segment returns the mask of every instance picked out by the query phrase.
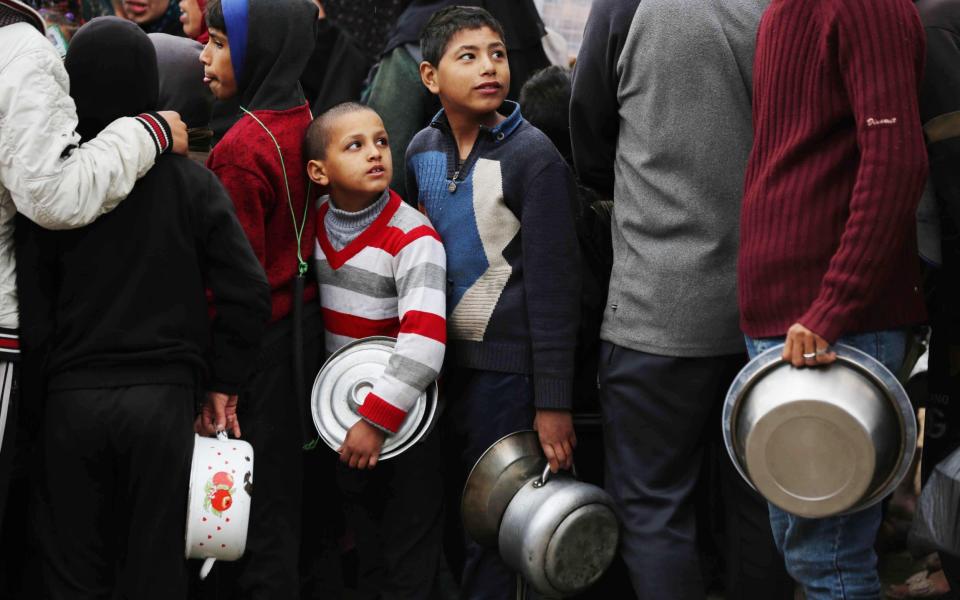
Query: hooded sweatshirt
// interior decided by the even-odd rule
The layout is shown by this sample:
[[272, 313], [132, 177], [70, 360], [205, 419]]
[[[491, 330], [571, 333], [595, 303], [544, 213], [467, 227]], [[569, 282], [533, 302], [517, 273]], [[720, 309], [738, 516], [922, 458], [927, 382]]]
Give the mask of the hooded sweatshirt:
[[[229, 130], [211, 152], [207, 165], [219, 178], [230, 194], [242, 225], [258, 258], [266, 271], [272, 292], [272, 322], [285, 317], [291, 312], [293, 282], [299, 269], [296, 227], [304, 226], [300, 242], [300, 255], [309, 260], [315, 231], [315, 205], [307, 199], [307, 185], [302, 148], [304, 137], [312, 117], [298, 81], [313, 48], [318, 9], [308, 0], [224, 0], [222, 4], [240, 104], [269, 129], [270, 134], [246, 112]], [[305, 286], [304, 301], [315, 300], [317, 292], [315, 286]], [[276, 139], [280, 152], [269, 135]]]
[[209, 128], [212, 107], [214, 98], [208, 87], [203, 84], [203, 66], [199, 59], [203, 46], [195, 40], [162, 33], [148, 34], [156, 52], [159, 74], [159, 100], [158, 105], [178, 112], [188, 128], [191, 152], [202, 152], [204, 163], [210, 148], [212, 132]]
[[[228, 196], [210, 171], [182, 156], [163, 156], [118, 208], [83, 229], [59, 232], [44, 230], [22, 216], [17, 225], [18, 284], [22, 302], [22, 335], [25, 346], [39, 351], [29, 357], [42, 356], [50, 389], [98, 388], [139, 384], [165, 384], [196, 385], [198, 373], [205, 373], [209, 389], [235, 394], [250, 371], [269, 312], [267, 281], [236, 218]], [[84, 138], [92, 137], [118, 116], [153, 109], [157, 104], [157, 69], [154, 49], [146, 34], [130, 22], [114, 17], [101, 17], [82, 27], [74, 37], [65, 60]], [[213, 290], [218, 316], [211, 322], [208, 317], [205, 288]]]

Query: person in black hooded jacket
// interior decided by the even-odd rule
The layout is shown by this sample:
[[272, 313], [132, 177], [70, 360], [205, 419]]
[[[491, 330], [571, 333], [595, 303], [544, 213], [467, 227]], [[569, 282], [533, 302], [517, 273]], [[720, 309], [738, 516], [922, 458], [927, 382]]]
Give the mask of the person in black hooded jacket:
[[301, 449], [306, 437], [308, 390], [305, 382], [319, 371], [322, 331], [316, 285], [303, 285], [315, 242], [315, 207], [306, 175], [302, 144], [312, 116], [298, 81], [313, 50], [318, 9], [310, 0], [209, 0], [205, 11], [210, 40], [201, 54], [206, 79], [218, 100], [238, 99], [242, 116], [214, 147], [206, 164], [227, 187], [247, 236], [266, 271], [271, 290], [271, 317], [257, 366], [239, 400], [239, 416], [245, 436], [257, 453], [257, 492], [253, 497], [245, 557], [229, 568], [238, 572], [220, 580], [234, 583], [237, 591], [227, 597], [275, 599], [298, 598], [301, 491], [303, 478]]
[[[251, 369], [269, 313], [267, 282], [221, 185], [210, 172], [183, 156], [162, 156], [118, 208], [84, 228], [71, 231], [47, 231], [21, 216], [15, 233], [25, 361], [38, 365], [45, 403], [40, 453], [42, 461], [38, 485], [37, 524], [42, 551], [46, 598], [183, 598], [187, 583], [183, 547], [187, 492], [196, 398], [200, 390], [210, 390], [204, 414], [209, 426], [237, 429], [228, 400], [239, 391]], [[158, 101], [157, 58], [149, 38], [136, 25], [115, 17], [102, 17], [87, 23], [74, 37], [65, 62], [79, 118], [78, 133], [86, 141], [117, 117], [154, 109]], [[215, 298], [216, 317], [208, 318], [207, 288]]]

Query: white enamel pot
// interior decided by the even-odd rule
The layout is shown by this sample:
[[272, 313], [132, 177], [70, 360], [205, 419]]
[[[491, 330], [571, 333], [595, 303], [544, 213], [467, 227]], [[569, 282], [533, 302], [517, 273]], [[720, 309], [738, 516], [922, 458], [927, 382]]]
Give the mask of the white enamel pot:
[[235, 561], [243, 555], [247, 537], [253, 479], [253, 450], [250, 444], [242, 440], [229, 438], [225, 432], [219, 432], [217, 438], [195, 436], [194, 449], [189, 484], [185, 544], [185, 556], [189, 559], [205, 559], [200, 572], [201, 580], [207, 576], [216, 560]]

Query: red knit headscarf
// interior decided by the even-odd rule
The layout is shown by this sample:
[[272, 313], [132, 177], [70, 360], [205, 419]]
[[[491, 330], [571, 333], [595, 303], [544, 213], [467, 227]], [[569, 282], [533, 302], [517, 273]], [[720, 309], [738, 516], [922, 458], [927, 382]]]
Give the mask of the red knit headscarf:
[[201, 30], [199, 34], [195, 39], [202, 44], [206, 44], [209, 39], [209, 34], [205, 20], [205, 10], [206, 0], [196, 0], [201, 14]]

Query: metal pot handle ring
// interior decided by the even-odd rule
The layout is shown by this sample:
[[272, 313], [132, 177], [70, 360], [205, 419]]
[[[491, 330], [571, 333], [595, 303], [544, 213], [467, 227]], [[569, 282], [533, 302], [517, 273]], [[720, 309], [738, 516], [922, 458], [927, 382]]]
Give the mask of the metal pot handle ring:
[[[540, 478], [534, 481], [533, 487], [538, 489], [546, 485], [548, 481], [549, 477], [551, 473], [549, 462], [548, 462], [543, 471]], [[571, 467], [570, 471], [574, 478], [579, 479], [576, 468], [574, 463], [571, 463]]]

